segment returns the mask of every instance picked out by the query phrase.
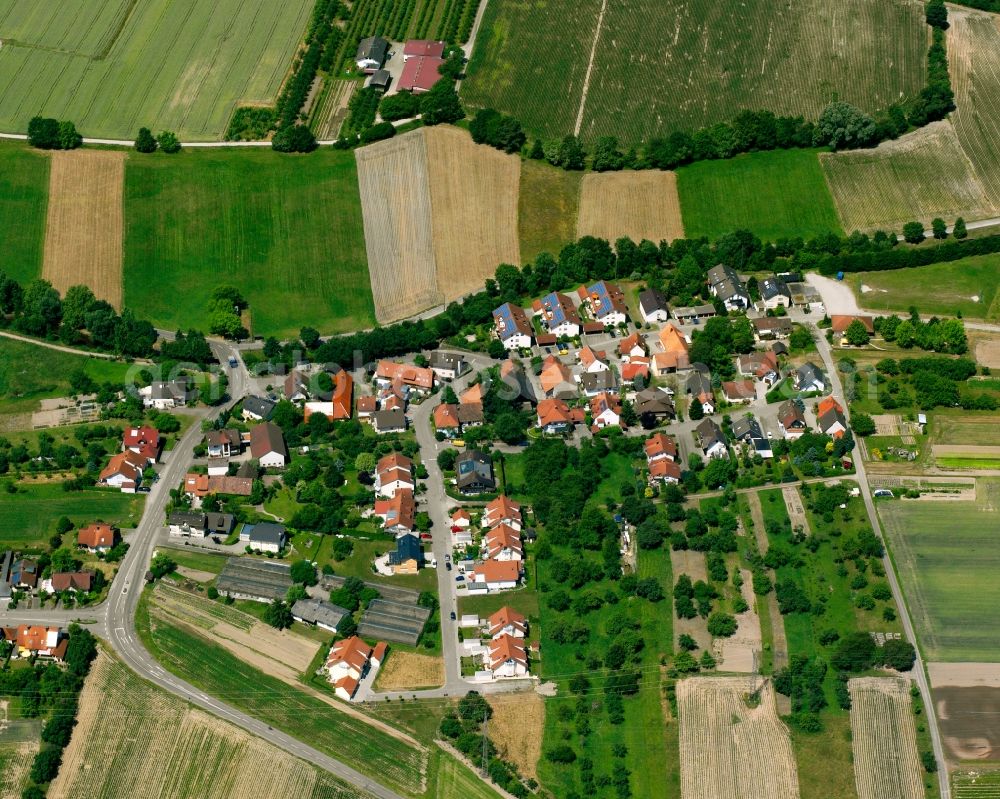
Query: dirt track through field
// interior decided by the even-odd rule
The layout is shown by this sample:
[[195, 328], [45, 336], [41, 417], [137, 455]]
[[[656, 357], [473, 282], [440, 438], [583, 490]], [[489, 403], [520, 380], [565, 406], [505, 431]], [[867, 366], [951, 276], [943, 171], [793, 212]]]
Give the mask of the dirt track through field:
[[87, 285], [99, 299], [103, 299], [120, 309], [122, 302], [123, 225], [123, 196], [125, 152], [115, 151], [78, 150], [53, 153], [50, 174], [49, 199], [42, 276], [63, 294], [71, 285]]
[[432, 216], [432, 226], [438, 288], [446, 303], [482, 289], [486, 279], [493, 276], [498, 265], [504, 263], [520, 265], [518, 225], [518, 200], [520, 180], [520, 159], [488, 146], [475, 144], [466, 131], [449, 126], [435, 126], [424, 130]]
[[797, 799], [799, 795], [797, 767], [787, 729], [775, 713], [773, 689], [769, 681], [762, 686], [758, 707], [750, 708], [744, 700], [744, 695], [761, 686], [760, 678], [718, 678], [697, 677], [680, 681], [677, 685], [677, 699], [680, 718], [681, 799]]
[[586, 174], [582, 181], [577, 228], [577, 237], [587, 235], [604, 238], [613, 243], [623, 235], [638, 243], [644, 239], [658, 244], [661, 240], [671, 241], [684, 237], [684, 233], [675, 172], [650, 171], [628, 171]]

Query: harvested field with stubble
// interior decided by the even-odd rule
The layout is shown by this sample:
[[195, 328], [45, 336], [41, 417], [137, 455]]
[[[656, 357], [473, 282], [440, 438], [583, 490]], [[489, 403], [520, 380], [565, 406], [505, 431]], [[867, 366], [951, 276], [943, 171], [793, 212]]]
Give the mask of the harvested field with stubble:
[[123, 225], [123, 190], [126, 153], [119, 151], [77, 151], [53, 152], [50, 174], [49, 197], [42, 276], [63, 294], [72, 285], [82, 284], [90, 287], [96, 296], [121, 309], [122, 303]]
[[386, 663], [380, 667], [377, 679], [376, 689], [380, 691], [413, 689], [435, 687], [442, 685], [445, 679], [443, 658], [404, 651], [391, 647]]
[[39, 752], [40, 744], [37, 740], [12, 743], [0, 744], [0, 799], [20, 799], [27, 780], [34, 756]]
[[776, 714], [773, 688], [769, 682], [762, 688], [758, 707], [749, 708], [743, 698], [753, 684], [760, 685], [759, 679], [737, 677], [731, 678], [696, 677], [678, 682], [676, 691], [680, 719], [681, 799], [761, 799], [799, 799], [797, 767], [787, 729]]
[[438, 288], [446, 303], [482, 289], [486, 279], [492, 276], [500, 263], [520, 265], [518, 226], [518, 200], [520, 177], [520, 159], [485, 145], [476, 145], [466, 131], [450, 126], [434, 126], [423, 131], [426, 143]]
[[103, 652], [94, 663], [80, 697], [78, 721], [58, 775], [47, 791], [50, 799], [86, 796], [95, 799], [184, 799], [195, 796], [214, 799], [310, 797], [317, 799], [361, 799], [369, 795], [347, 786], [255, 736], [206, 713], [146, 683], [119, 662]]
[[427, 158], [422, 129], [355, 150], [363, 214], [365, 239], [376, 317], [381, 324], [415, 315], [421, 311], [443, 303], [443, 295], [438, 289], [433, 239]]
[[590, 235], [606, 239], [612, 243], [622, 236], [627, 236], [637, 243], [645, 239], [658, 244], [662, 240], [670, 241], [685, 237], [675, 173], [660, 171], [623, 171], [603, 173], [589, 173], [583, 177], [577, 231], [578, 236]]
[[855, 778], [859, 799], [923, 799], [925, 793], [921, 776], [923, 771], [918, 757], [916, 735], [909, 691], [909, 681], [898, 677], [866, 677], [850, 679], [848, 683], [851, 700], [850, 714]]
[[487, 700], [494, 712], [490, 720], [490, 736], [504, 757], [514, 763], [522, 775], [529, 778], [537, 778], [537, 765], [541, 752], [545, 712], [544, 699], [532, 690], [524, 693], [487, 695]]
[[356, 151], [370, 274], [377, 318], [382, 324], [406, 318], [481, 289], [500, 263], [519, 264], [518, 213], [520, 162], [516, 156], [506, 155], [490, 147], [473, 143], [467, 132], [447, 125], [417, 130]]

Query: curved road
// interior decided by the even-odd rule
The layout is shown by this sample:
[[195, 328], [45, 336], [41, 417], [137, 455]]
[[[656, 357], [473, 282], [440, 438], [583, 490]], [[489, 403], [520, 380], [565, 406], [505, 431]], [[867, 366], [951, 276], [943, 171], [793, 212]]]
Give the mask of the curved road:
[[[200, 409], [193, 424], [172, 450], [165, 455], [162, 468], [147, 497], [142, 518], [130, 542], [130, 547], [112, 583], [107, 600], [99, 606], [66, 611], [23, 610], [1, 612], [0, 619], [7, 624], [37, 623], [41, 624], [81, 622], [108, 641], [121, 659], [139, 675], [165, 690], [268, 741], [299, 758], [315, 765], [380, 799], [405, 799], [398, 794], [373, 781], [351, 767], [264, 723], [210, 696], [165, 670], [150, 654], [139, 639], [135, 627], [135, 614], [144, 584], [144, 577], [155, 549], [157, 535], [162, 528], [165, 509], [171, 488], [179, 484], [193, 460], [193, 447], [201, 436], [201, 421], [210, 416], [213, 409]], [[238, 369], [228, 369], [230, 397], [234, 400], [242, 398], [248, 391], [249, 375], [241, 359]], [[210, 343], [221, 364], [226, 364], [230, 356], [239, 357], [236, 346], [218, 342]]]

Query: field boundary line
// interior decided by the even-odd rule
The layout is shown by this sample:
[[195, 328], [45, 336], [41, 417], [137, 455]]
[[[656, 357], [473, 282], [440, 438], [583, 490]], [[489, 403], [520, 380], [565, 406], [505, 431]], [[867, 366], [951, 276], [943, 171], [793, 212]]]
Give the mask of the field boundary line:
[[584, 79], [580, 104], [574, 130], [574, 135], [579, 136], [582, 124], [593, 66], [595, 60], [597, 47], [607, 6], [607, 0], [602, 0], [602, 6], [599, 14], [587, 69]]
[[38, 340], [6, 331], [0, 331], [0, 337], [3, 337], [62, 352], [87, 357], [91, 357], [109, 360], [116, 360], [115, 356], [111, 354], [85, 351]]

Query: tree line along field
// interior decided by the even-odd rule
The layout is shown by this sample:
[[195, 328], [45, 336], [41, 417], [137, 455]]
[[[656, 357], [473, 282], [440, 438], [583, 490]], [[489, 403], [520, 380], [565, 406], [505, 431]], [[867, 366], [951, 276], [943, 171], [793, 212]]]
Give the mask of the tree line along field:
[[329, 333], [368, 328], [374, 321], [353, 152], [324, 149], [303, 157], [289, 157], [266, 150], [215, 150], [130, 158], [126, 168], [125, 195], [124, 303], [142, 318], [148, 318], [161, 327], [207, 329], [209, 296], [219, 284], [235, 284], [249, 301], [255, 334], [294, 336], [304, 323]]
[[1000, 34], [995, 15], [950, 5], [947, 44], [949, 67], [957, 109], [947, 119], [871, 150], [823, 156], [823, 162], [845, 230], [899, 227], [900, 222], [915, 219], [926, 222], [937, 216], [950, 220], [961, 215], [968, 220], [1000, 216], [1000, 127], [995, 110], [1000, 102]]
[[0, 231], [3, 253], [3, 271], [21, 283], [38, 275], [41, 268], [48, 194], [50, 159], [42, 154], [28, 149], [19, 143], [0, 142]]
[[872, 112], [917, 94], [923, 86], [927, 43], [922, 4], [916, 0], [851, 0], [833, 5], [817, 0], [775, 4], [766, 0], [751, 0], [738, 4], [719, 4], [710, 0], [643, 0], [637, 4], [605, 3], [601, 28], [596, 30], [603, 3], [598, 0], [541, 2], [502, 0], [488, 4], [462, 94], [472, 106], [491, 106], [517, 116], [533, 134], [552, 138], [573, 132], [596, 34], [597, 39], [580, 133], [587, 139], [613, 134], [630, 143], [678, 129], [692, 129], [730, 119], [741, 109], [767, 109], [778, 113], [815, 118], [827, 103], [837, 97]]
[[109, 654], [101, 653], [93, 666], [80, 697], [78, 721], [58, 775], [46, 795], [60, 799], [84, 795], [98, 799], [161, 799], [183, 799], [197, 795], [226, 799], [249, 796], [267, 799], [291, 796], [316, 799], [371, 799], [369, 795], [290, 755], [271, 744], [146, 683]]
[[702, 161], [677, 169], [677, 185], [685, 234], [690, 238], [705, 236], [715, 238], [738, 229], [749, 229], [765, 240], [799, 236], [808, 237], [830, 232], [840, 234], [841, 230], [834, 205], [815, 151], [794, 149], [744, 154], [723, 161]]
[[1000, 588], [995, 578], [1000, 560], [995, 544], [995, 535], [1000, 523], [1000, 482], [978, 478], [976, 502], [915, 502], [893, 501], [879, 504], [878, 509], [897, 568], [921, 645], [928, 660], [996, 661], [996, 648], [1000, 627], [992, 610], [1000, 599]]
[[313, 3], [309, 0], [276, 3], [265, 0], [218, 0], [209, 4], [195, 0], [112, 0], [108, 3], [85, 0], [39, 4], [2, 0], [0, 7], [0, 94], [5, 98], [0, 113], [0, 130], [23, 133], [30, 118], [38, 114], [73, 120], [83, 135], [131, 139], [141, 125], [170, 130], [187, 140], [217, 140], [224, 131], [236, 105], [273, 103], [303, 34]]

